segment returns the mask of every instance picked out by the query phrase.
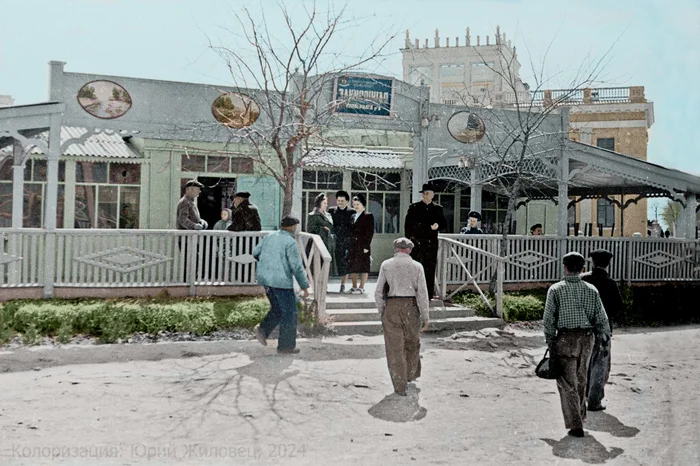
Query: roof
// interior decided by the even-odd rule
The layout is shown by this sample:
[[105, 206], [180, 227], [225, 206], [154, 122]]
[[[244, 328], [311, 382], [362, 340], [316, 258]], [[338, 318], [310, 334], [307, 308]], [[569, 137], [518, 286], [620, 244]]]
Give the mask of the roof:
[[[72, 143], [63, 151], [62, 155], [66, 156], [83, 157], [98, 157], [128, 159], [138, 159], [142, 158], [139, 154], [132, 149], [124, 140], [121, 135], [113, 131], [106, 131], [88, 136], [85, 140]], [[84, 127], [75, 127], [63, 126], [61, 129], [61, 145], [71, 139], [77, 139], [86, 134], [88, 129]], [[35, 146], [31, 151], [31, 155], [44, 155], [42, 150]], [[35, 136], [45, 141], [48, 139], [48, 131], [44, 131]], [[0, 149], [0, 152], [11, 152], [12, 148], [11, 146]]]
[[398, 170], [405, 168], [404, 154], [387, 150], [348, 149], [344, 148], [317, 148], [309, 151], [303, 165], [307, 167], [341, 168], [350, 169]]

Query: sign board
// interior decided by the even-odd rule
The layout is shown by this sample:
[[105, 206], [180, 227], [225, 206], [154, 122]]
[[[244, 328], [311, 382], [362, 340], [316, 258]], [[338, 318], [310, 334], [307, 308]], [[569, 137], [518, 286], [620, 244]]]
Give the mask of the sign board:
[[336, 78], [335, 87], [335, 98], [336, 104], [335, 111], [339, 113], [387, 117], [391, 116], [393, 92], [393, 79], [386, 79], [369, 77], [351, 76], [341, 76]]

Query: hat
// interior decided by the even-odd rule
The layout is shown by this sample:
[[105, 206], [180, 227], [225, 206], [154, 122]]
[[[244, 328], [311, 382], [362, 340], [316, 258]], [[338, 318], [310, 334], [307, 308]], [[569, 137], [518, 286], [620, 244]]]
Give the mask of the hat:
[[590, 256], [595, 264], [598, 264], [604, 266], [608, 266], [613, 255], [611, 252], [605, 249], [598, 249], [591, 252]]
[[187, 181], [186, 185], [185, 183], [185, 188], [192, 187], [204, 188], [204, 185], [196, 180], [194, 179]]
[[569, 269], [575, 271], [581, 270], [585, 264], [585, 259], [580, 253], [576, 252], [570, 252], [563, 256], [563, 264]]
[[355, 200], [356, 198], [365, 208], [367, 205], [366, 201], [366, 197], [364, 194], [360, 193], [359, 193], [354, 196]]
[[476, 221], [481, 221], [481, 215], [479, 212], [475, 211], [470, 211], [468, 214], [468, 218], [475, 218], [478, 220]]
[[532, 225], [530, 229], [531, 232], [535, 230], [535, 229], [542, 228], [542, 224], [538, 223], [537, 223], [533, 225]]
[[348, 192], [343, 190], [340, 190], [335, 193], [335, 195], [336, 199], [340, 197], [344, 197], [345, 199], [350, 200], [350, 196]]
[[429, 183], [425, 184], [423, 184], [421, 191], [418, 192], [422, 193], [426, 191], [430, 191], [434, 192], [438, 189], [435, 186]]
[[248, 192], [237, 192], [236, 194], [235, 192], [234, 198], [237, 197], [247, 199], [250, 197], [250, 193]]
[[300, 223], [300, 221], [296, 218], [291, 215], [285, 215], [282, 219], [281, 223], [281, 227], [288, 227], [296, 225]]
[[414, 247], [414, 243], [404, 236], [393, 241], [393, 245], [394, 249], [413, 249]]

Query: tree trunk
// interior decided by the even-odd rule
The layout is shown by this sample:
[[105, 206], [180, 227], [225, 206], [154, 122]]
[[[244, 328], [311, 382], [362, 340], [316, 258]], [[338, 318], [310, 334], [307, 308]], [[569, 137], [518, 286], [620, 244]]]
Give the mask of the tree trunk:
[[[292, 214], [293, 205], [294, 185], [294, 175], [287, 174], [285, 181], [285, 185], [282, 187], [284, 196], [283, 199], [283, 204], [282, 215], [288, 215]], [[302, 215], [299, 212], [298, 215]]]

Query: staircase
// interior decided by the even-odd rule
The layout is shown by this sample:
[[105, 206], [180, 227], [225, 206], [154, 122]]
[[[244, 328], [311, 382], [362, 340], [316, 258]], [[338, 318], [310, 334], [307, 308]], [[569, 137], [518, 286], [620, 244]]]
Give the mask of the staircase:
[[[326, 301], [326, 313], [330, 323], [330, 328], [340, 335], [373, 335], [382, 333], [382, 327], [379, 315], [374, 300], [374, 283], [367, 283], [364, 295], [333, 292], [338, 289], [340, 283], [330, 283]], [[430, 331], [455, 331], [478, 330], [483, 328], [492, 327], [503, 328], [504, 322], [500, 319], [475, 316], [473, 310], [461, 306], [450, 304], [446, 304], [441, 301], [430, 301]]]

